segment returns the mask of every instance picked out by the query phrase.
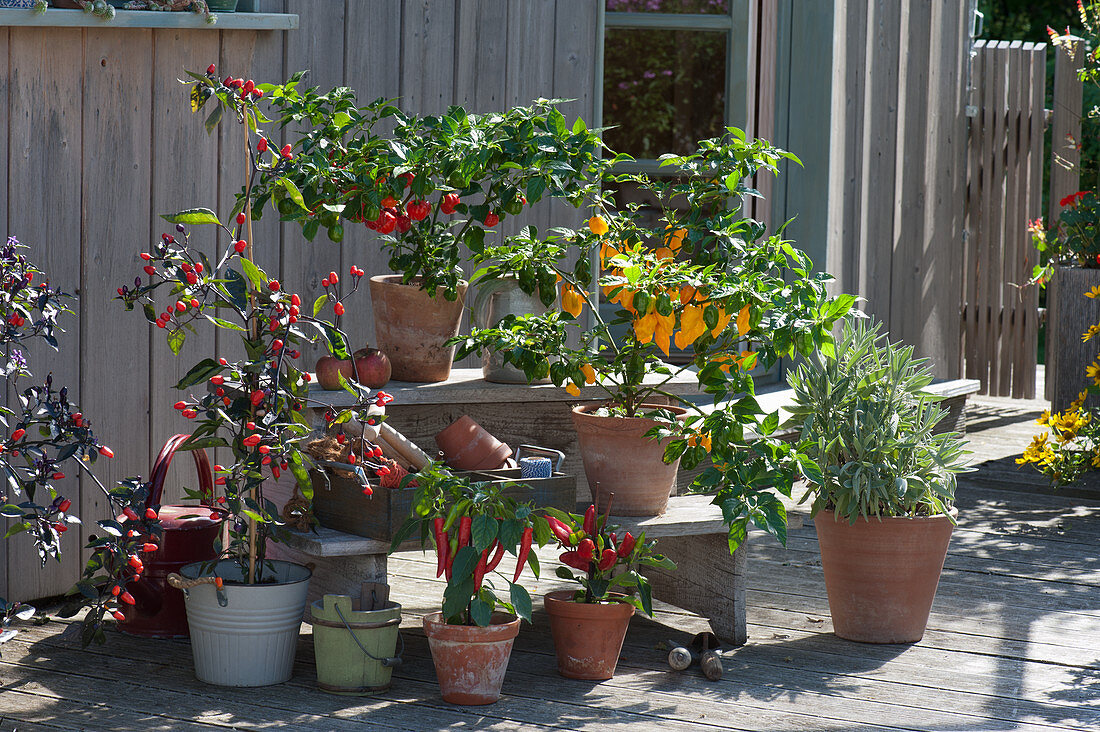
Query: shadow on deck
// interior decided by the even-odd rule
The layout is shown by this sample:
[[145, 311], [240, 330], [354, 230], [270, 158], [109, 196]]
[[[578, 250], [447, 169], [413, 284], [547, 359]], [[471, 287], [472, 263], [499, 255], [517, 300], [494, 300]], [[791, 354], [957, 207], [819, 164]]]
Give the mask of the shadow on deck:
[[[61, 623], [30, 629], [5, 646], [0, 663], [0, 730], [309, 729], [475, 729], [850, 730], [1100, 730], [1100, 501], [1050, 491], [1030, 468], [1018, 469], [1011, 460], [1029, 441], [1040, 404], [976, 399], [968, 423], [978, 471], [965, 477], [958, 489], [960, 516], [924, 640], [909, 646], [877, 646], [852, 643], [833, 636], [812, 522], [792, 532], [786, 549], [764, 536], [753, 536], [749, 561], [749, 644], [724, 653], [725, 677], [709, 683], [694, 669], [679, 674], [667, 670], [664, 639], [683, 640], [706, 625], [703, 619], [665, 605], [655, 620], [634, 618], [615, 679], [601, 683], [564, 680], [556, 674], [548, 623], [541, 609], [517, 639], [501, 702], [485, 708], [455, 708], [439, 700], [427, 645], [419, 626], [419, 617], [434, 608], [442, 593], [430, 556], [405, 552], [391, 559], [392, 592], [405, 609], [406, 656], [389, 691], [368, 698], [324, 695], [313, 687], [313, 644], [309, 626], [303, 626], [295, 677], [286, 684], [257, 690], [213, 688], [193, 681], [188, 644], [112, 635], [108, 646], [82, 650], [61, 637]], [[539, 595], [564, 586], [550, 571], [531, 589]], [[554, 555], [544, 552], [544, 571]]]

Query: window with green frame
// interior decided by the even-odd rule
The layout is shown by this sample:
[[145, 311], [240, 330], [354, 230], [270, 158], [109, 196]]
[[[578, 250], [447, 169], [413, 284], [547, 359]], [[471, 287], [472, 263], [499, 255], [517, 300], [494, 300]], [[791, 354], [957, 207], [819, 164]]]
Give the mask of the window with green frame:
[[653, 168], [655, 158], [666, 152], [683, 153], [693, 151], [697, 140], [719, 135], [727, 124], [736, 124], [743, 111], [745, 63], [738, 49], [745, 49], [748, 0], [605, 0], [602, 8], [603, 42], [601, 77], [598, 81], [598, 123], [609, 128], [603, 138], [612, 149], [633, 155], [639, 162], [636, 168]]

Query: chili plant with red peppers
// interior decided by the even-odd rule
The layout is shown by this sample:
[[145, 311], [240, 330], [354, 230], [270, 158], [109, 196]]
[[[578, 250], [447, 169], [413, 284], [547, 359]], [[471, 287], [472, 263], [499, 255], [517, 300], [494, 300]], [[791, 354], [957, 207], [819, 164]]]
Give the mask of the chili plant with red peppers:
[[[546, 197], [556, 197], [580, 206], [584, 192], [604, 166], [599, 135], [579, 121], [569, 126], [554, 101], [538, 100], [530, 106], [477, 115], [455, 105], [439, 116], [410, 116], [383, 99], [358, 107], [354, 92], [347, 88], [298, 90], [299, 74], [282, 86], [271, 90], [270, 98], [280, 125], [300, 131], [293, 143], [304, 164], [285, 174], [264, 175], [258, 183], [259, 194], [253, 200], [253, 215], [259, 217], [266, 202], [272, 201], [283, 219], [296, 221], [311, 242], [323, 226], [332, 241], [343, 241], [345, 224], [361, 224], [378, 234], [391, 270], [434, 296], [438, 289], [449, 301], [458, 297], [458, 283], [462, 276], [463, 244], [477, 259], [500, 222]], [[519, 263], [513, 271], [528, 294], [537, 289], [547, 306], [557, 298], [554, 272]], [[393, 124], [393, 132], [382, 136], [375, 128], [381, 120]]]
[[[343, 386], [357, 398], [353, 407], [338, 411], [309, 398], [309, 373], [298, 365], [299, 343], [320, 336], [334, 357], [348, 359], [347, 337], [335, 324], [320, 317], [327, 293], [311, 308], [255, 263], [251, 221], [253, 186], [258, 176], [273, 176], [295, 190], [288, 178], [299, 164], [292, 148], [272, 145], [260, 126], [270, 122], [257, 106], [271, 86], [229, 77], [220, 81], [212, 64], [205, 74], [190, 73], [192, 111], [198, 112], [212, 99], [216, 105], [205, 121], [209, 133], [225, 118], [239, 122], [246, 178], [241, 199], [226, 224], [211, 209], [195, 208], [162, 217], [176, 227], [156, 240], [151, 250], [140, 254], [145, 278], [137, 277], [133, 288], [119, 287], [118, 296], [129, 311], [139, 304], [149, 322], [165, 332], [170, 349], [178, 355], [196, 323], [205, 322], [241, 338], [240, 358], [208, 357], [196, 363], [176, 385], [179, 390], [199, 389], [174, 405], [184, 418], [196, 421], [191, 437], [180, 449], [228, 448], [233, 462], [215, 468], [215, 483], [222, 491], [209, 515], [228, 525], [229, 544], [217, 549], [237, 562], [250, 583], [262, 581], [267, 538], [277, 539], [284, 524], [274, 503], [264, 497], [264, 482], [292, 472], [304, 497], [313, 497], [309, 469], [314, 463], [301, 447], [313, 431], [304, 411], [312, 405], [325, 406], [324, 419], [332, 426], [354, 417], [367, 422], [369, 406], [382, 398], [346, 381]], [[212, 225], [222, 234], [212, 257], [191, 243], [191, 226]], [[361, 438], [352, 469], [366, 485], [366, 470], [385, 467], [373, 461], [377, 446]], [[352, 289], [357, 288], [361, 270], [353, 267]]]
[[[137, 521], [108, 519], [97, 521], [100, 531], [87, 536], [92, 555], [83, 578], [70, 593], [76, 598], [71, 607], [92, 606], [83, 621], [82, 639], [85, 645], [93, 639], [104, 642], [101, 622], [105, 614], [121, 615], [117, 599], [135, 573], [125, 562], [128, 557], [141, 554], [144, 543], [152, 545], [160, 531], [155, 518], [141, 519], [147, 487], [140, 479], [128, 479], [109, 490], [92, 471], [97, 459], [114, 457], [112, 449], [100, 443], [92, 430], [92, 422], [70, 398], [67, 386], [56, 387], [51, 373], [41, 382], [20, 390], [19, 379], [34, 377], [27, 358], [27, 348], [36, 341], [57, 350], [58, 316], [69, 312], [68, 303], [72, 297], [50, 283], [48, 277], [26, 257], [27, 247], [11, 236], [0, 249], [0, 372], [20, 401], [17, 410], [0, 405], [0, 421], [11, 432], [0, 444], [0, 515], [11, 520], [4, 539], [24, 533], [30, 537], [43, 565], [51, 558], [60, 560], [63, 534], [81, 524], [76, 514], [81, 499], [76, 495], [66, 496], [62, 481], [84, 474], [107, 498], [107, 509], [113, 516], [134, 511]], [[28, 619], [34, 608], [7, 603], [0, 597], [0, 625], [6, 626], [14, 619]], [[112, 585], [121, 588], [117, 595], [108, 594]]]
[[529, 566], [537, 579], [540, 565], [532, 548], [538, 533], [545, 535], [545, 521], [535, 515], [530, 504], [502, 495], [504, 484], [471, 482], [468, 478], [452, 476], [439, 464], [434, 464], [403, 480], [405, 487], [415, 480], [418, 485], [409, 518], [394, 537], [391, 552], [418, 533], [423, 547], [430, 540], [437, 553], [437, 576], [445, 576], [447, 583], [442, 602], [442, 614], [448, 624], [487, 626], [494, 611], [503, 610], [530, 622], [532, 605], [529, 593], [519, 582], [524, 567]]
[[554, 538], [565, 551], [558, 557], [563, 565], [556, 568], [556, 576], [577, 582], [583, 587], [574, 594], [574, 602], [587, 603], [628, 602], [646, 614], [653, 616], [651, 589], [648, 581], [638, 569], [643, 566], [658, 568], [669, 571], [677, 567], [671, 560], [655, 551], [656, 541], [646, 539], [643, 531], [636, 537], [607, 522], [611, 502], [601, 516], [596, 505], [590, 505], [584, 514], [573, 514], [550, 508], [546, 509], [546, 521]]

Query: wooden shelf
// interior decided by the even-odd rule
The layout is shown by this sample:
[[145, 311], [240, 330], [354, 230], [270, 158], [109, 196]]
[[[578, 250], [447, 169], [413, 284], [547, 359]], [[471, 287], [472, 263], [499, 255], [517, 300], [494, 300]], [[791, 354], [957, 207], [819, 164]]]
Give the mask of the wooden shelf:
[[52, 8], [42, 12], [16, 8], [0, 9], [0, 26], [47, 27], [84, 27], [125, 29], [142, 28], [178, 28], [224, 30], [291, 30], [299, 28], [299, 18], [297, 14], [236, 12], [232, 13], [216, 13], [216, 23], [207, 23], [205, 17], [192, 12], [174, 12], [117, 10], [114, 19], [106, 20], [81, 10], [58, 9]]
[[[418, 383], [391, 381], [382, 389], [394, 396], [393, 406], [486, 403], [573, 402], [599, 401], [607, 398], [606, 392], [594, 385], [585, 386], [578, 397], [569, 394], [566, 389], [549, 384], [532, 385], [522, 384], [501, 384], [484, 381], [481, 368], [455, 368], [447, 381], [436, 383]], [[694, 372], [684, 371], [663, 385], [662, 390], [679, 396], [696, 396], [702, 394]], [[310, 399], [337, 407], [349, 406], [354, 402], [346, 391], [324, 391], [314, 383], [309, 394]], [[647, 384], [658, 384], [662, 376], [650, 375], [646, 380]]]

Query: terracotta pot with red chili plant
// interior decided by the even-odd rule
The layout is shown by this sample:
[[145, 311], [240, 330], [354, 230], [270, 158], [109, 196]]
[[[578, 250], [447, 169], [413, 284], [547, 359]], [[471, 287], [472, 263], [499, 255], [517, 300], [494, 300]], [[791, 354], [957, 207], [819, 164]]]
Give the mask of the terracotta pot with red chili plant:
[[415, 475], [418, 486], [410, 517], [394, 538], [394, 548], [418, 532], [424, 542], [430, 536], [437, 552], [437, 576], [446, 576], [447, 583], [440, 611], [424, 617], [424, 624], [444, 701], [475, 706], [498, 700], [514, 639], [518, 633], [521, 619], [531, 621], [532, 604], [529, 593], [519, 582], [525, 566], [529, 565], [537, 578], [540, 569], [535, 553], [531, 551], [537, 523], [545, 530], [545, 524], [535, 518], [531, 504], [523, 504], [502, 494], [505, 485], [493, 483], [473, 483], [467, 478], [452, 476], [436, 463]]
[[629, 532], [621, 532], [607, 521], [613, 501], [612, 493], [602, 516], [594, 503], [582, 515], [565, 513], [554, 509], [547, 509], [547, 522], [554, 537], [565, 551], [559, 557], [563, 565], [556, 569], [557, 576], [579, 582], [581, 590], [550, 592], [543, 600], [550, 619], [560, 674], [565, 677], [592, 680], [605, 680], [613, 677], [631, 617], [637, 608], [651, 617], [653, 613], [650, 586], [639, 568], [645, 566], [673, 570], [676, 566], [671, 560], [655, 552], [656, 541], [647, 541], [643, 533], [636, 537]]

